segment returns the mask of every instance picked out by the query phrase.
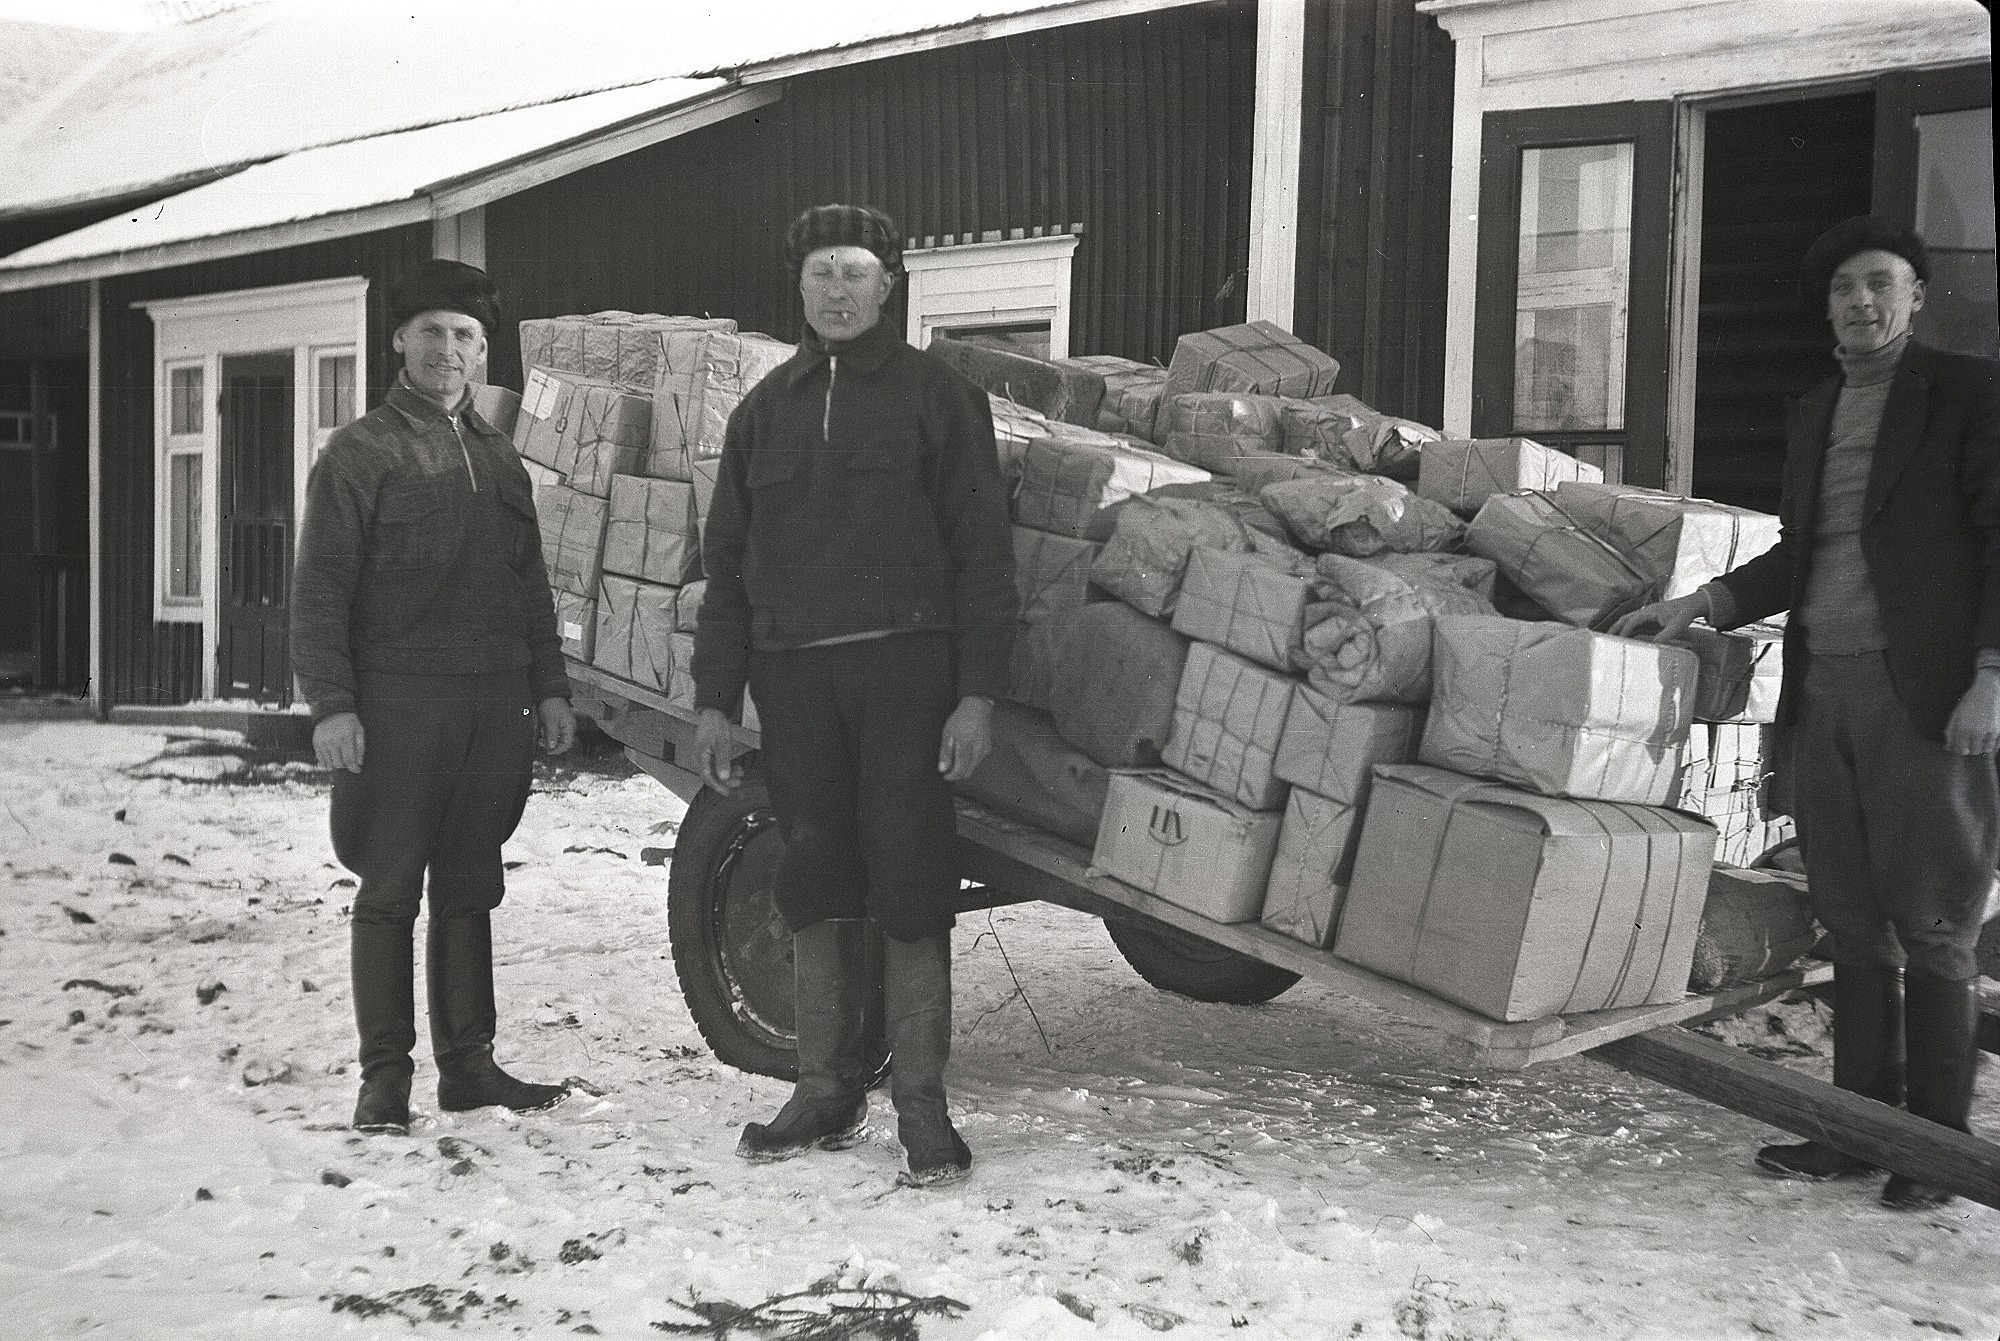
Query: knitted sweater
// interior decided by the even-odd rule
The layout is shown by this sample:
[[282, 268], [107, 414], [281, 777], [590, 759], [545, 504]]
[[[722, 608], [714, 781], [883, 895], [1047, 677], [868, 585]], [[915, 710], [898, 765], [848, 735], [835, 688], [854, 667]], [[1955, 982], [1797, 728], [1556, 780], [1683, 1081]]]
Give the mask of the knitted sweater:
[[440, 675], [527, 669], [535, 700], [569, 695], [528, 477], [510, 442], [465, 404], [451, 414], [398, 380], [380, 406], [334, 433], [312, 469], [292, 582], [291, 663], [315, 720], [355, 709], [358, 671]]

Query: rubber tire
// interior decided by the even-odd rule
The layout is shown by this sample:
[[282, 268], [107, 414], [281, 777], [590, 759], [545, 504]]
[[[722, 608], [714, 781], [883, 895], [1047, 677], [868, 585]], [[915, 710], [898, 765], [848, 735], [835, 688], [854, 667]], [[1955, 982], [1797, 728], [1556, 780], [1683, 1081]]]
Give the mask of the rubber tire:
[[[668, 916], [670, 948], [682, 993], [699, 1032], [719, 1061], [741, 1070], [792, 1082], [797, 1079], [790, 936], [772, 900], [769, 879], [777, 849], [761, 846], [780, 842], [766, 790], [754, 778], [728, 798], [704, 788], [687, 808], [669, 867]], [[870, 1087], [881, 1084], [889, 1072], [878, 989], [870, 1003], [869, 1030], [880, 1058]], [[880, 982], [879, 934], [871, 937], [867, 973]], [[751, 883], [734, 878], [748, 869]]]
[[1150, 985], [1204, 1002], [1259, 1005], [1276, 997], [1298, 982], [1301, 976], [1207, 942], [1165, 924], [1145, 925], [1121, 919], [1106, 919], [1105, 925], [1114, 944], [1133, 969]]

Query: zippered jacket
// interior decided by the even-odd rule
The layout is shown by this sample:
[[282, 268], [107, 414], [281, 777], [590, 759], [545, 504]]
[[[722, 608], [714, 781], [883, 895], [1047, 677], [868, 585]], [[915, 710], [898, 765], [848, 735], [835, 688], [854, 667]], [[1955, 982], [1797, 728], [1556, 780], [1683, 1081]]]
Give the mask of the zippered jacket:
[[866, 632], [945, 629], [954, 636], [958, 694], [1004, 697], [1017, 603], [1008, 510], [985, 393], [940, 361], [909, 346], [888, 322], [880, 322], [839, 352], [829, 352], [809, 328], [796, 356], [764, 378], [738, 406], [729, 422], [702, 540], [707, 583], [693, 658], [697, 706], [736, 712], [752, 649], [781, 650]]
[[529, 479], [510, 441], [469, 407], [451, 415], [398, 380], [380, 406], [333, 433], [312, 469], [293, 575], [290, 622], [292, 667], [315, 720], [355, 709], [357, 671], [457, 675], [527, 669], [535, 701], [569, 695]]

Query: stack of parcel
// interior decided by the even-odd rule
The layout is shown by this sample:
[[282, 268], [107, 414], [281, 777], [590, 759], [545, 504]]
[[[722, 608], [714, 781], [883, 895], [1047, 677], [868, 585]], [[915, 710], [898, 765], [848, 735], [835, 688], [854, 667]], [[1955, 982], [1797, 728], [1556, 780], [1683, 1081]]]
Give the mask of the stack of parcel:
[[[1641, 602], [1690, 590], [1774, 543], [1776, 519], [1602, 480], [1593, 467], [1524, 439], [1458, 442], [1334, 392], [1336, 360], [1267, 322], [1184, 335], [1167, 369], [1106, 355], [1050, 360], [940, 338], [930, 349], [988, 391], [1012, 515], [1020, 615], [1009, 701], [997, 706], [992, 754], [962, 791], [990, 809], [1092, 850], [1094, 868], [1221, 923], [1252, 921], [1504, 1021], [1678, 999], [1690, 980], [1714, 859], [1743, 864], [1784, 831], [1763, 816], [1766, 738], [1777, 681], [1776, 631], [1694, 632], [1687, 647], [1659, 647], [1598, 632]], [[514, 440], [536, 471], [545, 550], [568, 654], [689, 706], [691, 637], [701, 589], [698, 536], [729, 411], [792, 348], [723, 321], [608, 313], [522, 323], [526, 384]], [[1762, 956], [1706, 944], [1704, 961], [1747, 974], [1785, 967], [1767, 948], [1809, 927], [1796, 885], [1716, 876], [1740, 938], [1761, 938]]]
[[[1502, 1020], [1678, 1000], [1689, 984], [1716, 860], [1743, 865], [1786, 832], [1763, 813], [1768, 728], [1776, 700], [1777, 630], [1693, 631], [1686, 647], [1615, 638], [1601, 631], [1640, 603], [1689, 591], [1776, 543], [1775, 518], [1603, 480], [1595, 468], [1526, 439], [1456, 441], [1333, 392], [1336, 361], [1266, 322], [1184, 336], [1168, 369], [1102, 356], [1046, 361], [941, 340], [931, 347], [995, 396], [1000, 449], [1011, 487], [1021, 618], [1010, 697], [996, 715], [995, 751], [965, 790], [992, 809], [1092, 848], [1094, 869], [1220, 922], [1253, 921]], [[1809, 925], [1797, 883], [1716, 877], [1717, 890], [1764, 901], [1715, 925], [1802, 951]], [[1704, 944], [1705, 959], [1769, 973], [1786, 963]]]
[[693, 632], [702, 594], [699, 526], [707, 511], [729, 414], [757, 381], [792, 355], [793, 347], [761, 334], [740, 332], [731, 320], [609, 312], [521, 322], [524, 385], [513, 438], [534, 479], [544, 552], [565, 653], [691, 709]]

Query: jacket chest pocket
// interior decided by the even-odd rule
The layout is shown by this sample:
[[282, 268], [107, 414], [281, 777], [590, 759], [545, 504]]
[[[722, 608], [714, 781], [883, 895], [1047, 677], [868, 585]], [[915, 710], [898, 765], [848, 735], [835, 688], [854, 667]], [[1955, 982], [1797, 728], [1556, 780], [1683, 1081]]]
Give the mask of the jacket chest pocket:
[[450, 487], [437, 480], [386, 486], [378, 499], [369, 556], [372, 566], [380, 569], [401, 570], [434, 567], [449, 563], [455, 554], [463, 521], [453, 507]]

